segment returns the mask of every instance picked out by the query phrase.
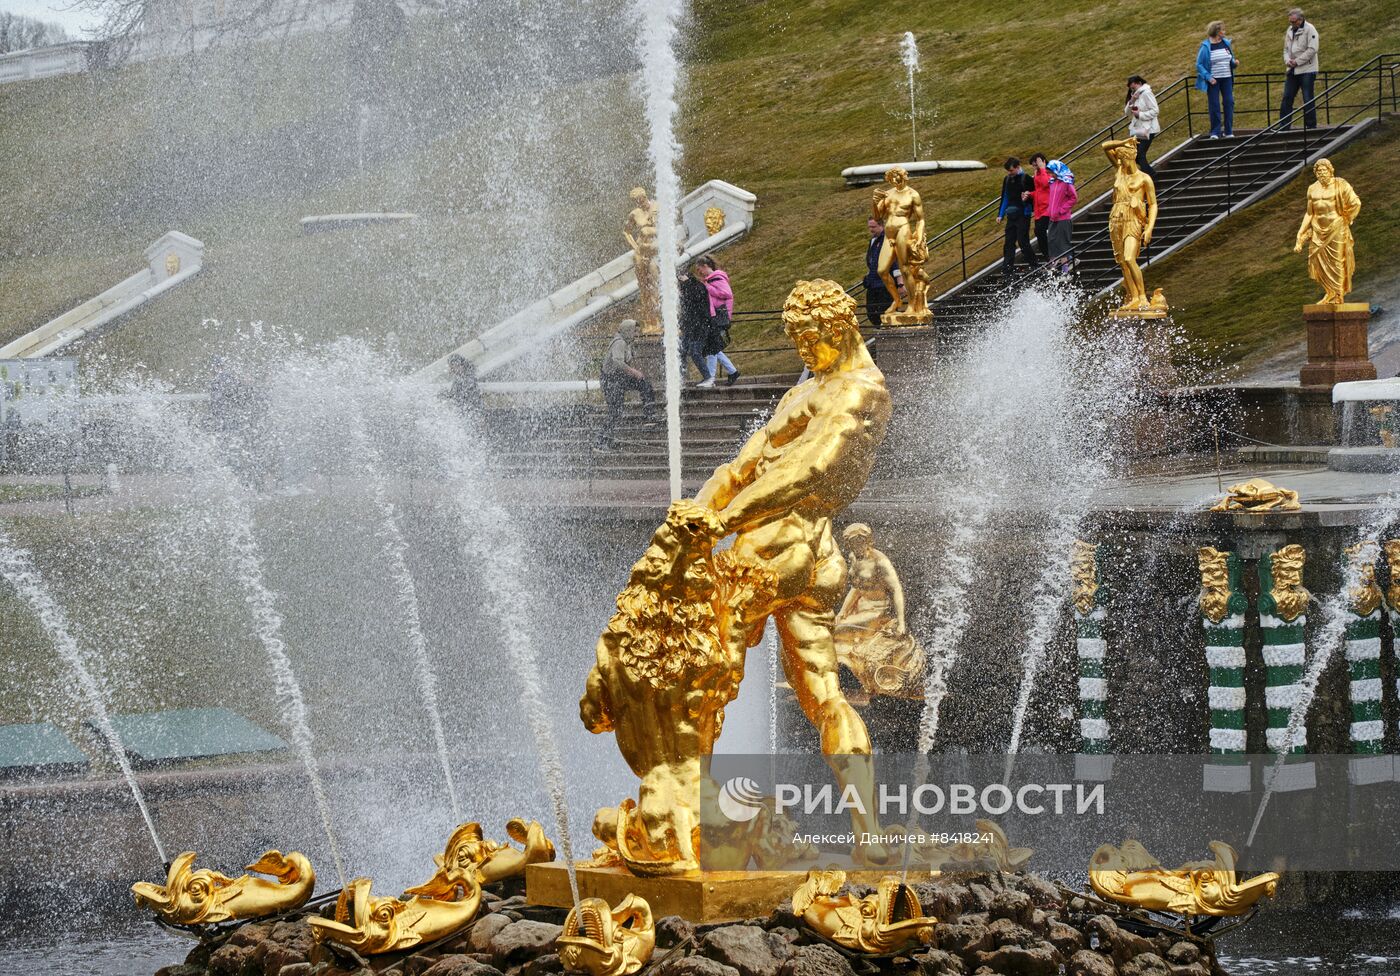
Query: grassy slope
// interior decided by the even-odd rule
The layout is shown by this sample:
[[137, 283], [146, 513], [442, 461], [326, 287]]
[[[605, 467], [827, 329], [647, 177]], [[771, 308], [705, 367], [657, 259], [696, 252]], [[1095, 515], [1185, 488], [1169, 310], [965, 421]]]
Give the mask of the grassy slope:
[[[938, 176], [915, 181], [924, 198], [930, 232], [949, 225], [997, 194], [1002, 158], [1041, 149], [1053, 155], [1076, 144], [1116, 116], [1126, 75], [1142, 72], [1160, 89], [1189, 71], [1207, 18], [1226, 19], [1246, 71], [1278, 70], [1284, 21], [1280, 13], [1249, 2], [1220, 1], [1206, 13], [1197, 3], [1053, 0], [996, 8], [974, 3], [905, 5], [892, 18], [890, 8], [855, 0], [810, 0], [782, 3], [696, 0], [698, 23], [682, 133], [690, 182], [721, 175], [759, 195], [757, 234], [725, 255], [744, 308], [777, 308], [795, 278], [824, 276], [848, 283], [861, 276], [869, 190], [847, 190], [838, 174], [845, 166], [907, 157], [909, 150], [906, 98], [898, 47], [903, 30], [915, 31], [924, 61], [917, 85], [936, 118], [919, 123], [924, 157], [982, 159], [993, 169], [985, 173]], [[1332, 3], [1319, 19], [1324, 67], [1352, 66], [1393, 47], [1400, 24], [1400, 1]], [[1216, 251], [1250, 250], [1250, 240], [1239, 238], [1213, 246]], [[1225, 318], [1212, 312], [1200, 332], [1207, 337]], [[775, 337], [776, 327], [766, 326], [745, 345]]]
[[[1235, 217], [1197, 242], [1148, 272], [1152, 287], [1163, 287], [1175, 310], [1174, 317], [1204, 357], [1229, 365], [1303, 335], [1300, 305], [1321, 300], [1321, 289], [1308, 277], [1306, 257], [1293, 254], [1294, 239], [1303, 214], [1306, 189], [1313, 175], [1299, 176], [1277, 194]], [[1400, 122], [1388, 120], [1382, 127], [1332, 157], [1340, 176], [1351, 182], [1362, 200], [1362, 212], [1354, 226], [1357, 256], [1354, 299], [1366, 302], [1379, 285], [1395, 280], [1395, 269], [1389, 260], [1400, 238], [1400, 198], [1395, 194], [1390, 168], [1400, 147]]]
[[[141, 249], [171, 226], [195, 234], [210, 245], [202, 277], [162, 297], [83, 350], [118, 364], [140, 361], [174, 375], [238, 338], [226, 327], [200, 326], [205, 319], [278, 322], [313, 341], [341, 334], [377, 336], [393, 328], [409, 356], [429, 355], [498, 316], [514, 299], [510, 274], [492, 275], [481, 240], [514, 228], [508, 193], [491, 205], [491, 178], [475, 166], [491, 131], [528, 141], [503, 118], [472, 115], [472, 106], [427, 90], [456, 42], [429, 31], [410, 40], [396, 65], [390, 108], [419, 129], [416, 143], [394, 147], [363, 174], [354, 171], [349, 72], [337, 38], [319, 38], [317, 56], [300, 68], [274, 70], [269, 51], [181, 71], [144, 64], [120, 73], [0, 87], [0, 139], [9, 183], [24, 189], [0, 199], [0, 341], [42, 322], [139, 267]], [[743, 309], [774, 308], [797, 277], [830, 276], [847, 283], [859, 277], [869, 191], [845, 189], [838, 173], [845, 165], [908, 156], [908, 122], [898, 44], [904, 29], [916, 32], [922, 53], [920, 130], [924, 156], [984, 159], [991, 171], [921, 179], [930, 231], [946, 226], [995, 195], [1005, 154], [1065, 150], [1117, 115], [1124, 76], [1138, 70], [1162, 87], [1188, 70], [1205, 19], [1195, 4], [1053, 0], [992, 10], [983, 4], [910, 4], [892, 21], [888, 9], [854, 0], [697, 0], [685, 35], [688, 72], [680, 122], [686, 184], [721, 176], [759, 194], [757, 232], [726, 255]], [[543, 147], [515, 149], [524, 172], [545, 148], [584, 168], [599, 145], [632, 147], [641, 172], [640, 133], [623, 77], [584, 83], [547, 101], [576, 122], [555, 121]], [[614, 211], [636, 172], [620, 173], [600, 162], [573, 184], [556, 187], [553, 210], [568, 248], [554, 268], [556, 285], [616, 249]], [[1400, 24], [1400, 0], [1341, 0], [1321, 20], [1327, 66], [1353, 65], [1390, 46]], [[1212, 11], [1229, 22], [1247, 71], [1276, 68], [1283, 18], [1242, 0], [1222, 0]], [[306, 213], [382, 208], [423, 213], [421, 228], [303, 238], [295, 221]], [[1236, 339], [1203, 304], [1194, 333]], [[1245, 267], [1249, 242], [1228, 232], [1213, 252], [1243, 251], [1230, 263]], [[770, 325], [739, 336], [747, 347], [776, 339]], [[479, 281], [495, 278], [502, 293], [481, 301]], [[606, 136], [593, 133], [600, 106], [610, 106]], [[1268, 330], [1230, 321], [1231, 327], [1262, 341]]]

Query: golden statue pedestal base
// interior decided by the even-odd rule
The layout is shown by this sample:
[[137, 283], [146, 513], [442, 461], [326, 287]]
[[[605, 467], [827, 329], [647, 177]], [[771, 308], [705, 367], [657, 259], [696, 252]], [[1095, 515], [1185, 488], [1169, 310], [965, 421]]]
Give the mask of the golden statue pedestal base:
[[1376, 367], [1369, 359], [1368, 335], [1370, 312], [1369, 303], [1348, 302], [1341, 304], [1312, 304], [1303, 306], [1303, 315], [1306, 326], [1308, 363], [1300, 371], [1300, 385], [1333, 387], [1338, 382], [1377, 379]]
[[934, 320], [933, 311], [926, 309], [919, 312], [900, 311], [883, 313], [881, 317], [881, 326], [886, 327], [922, 327], [931, 326]]
[[1155, 321], [1170, 317], [1170, 310], [1153, 308], [1141, 309], [1128, 309], [1118, 308], [1107, 313], [1110, 319], [1121, 320]]
[[[766, 916], [781, 903], [789, 899], [805, 877], [805, 872], [749, 871], [711, 871], [659, 877], [639, 877], [620, 867], [593, 867], [579, 864], [576, 870], [580, 898], [599, 897], [611, 904], [619, 903], [627, 894], [635, 894], [647, 900], [655, 917], [678, 915], [694, 923], [733, 921]], [[567, 869], [562, 862], [530, 864], [526, 869], [527, 903], [567, 908], [572, 906]]]

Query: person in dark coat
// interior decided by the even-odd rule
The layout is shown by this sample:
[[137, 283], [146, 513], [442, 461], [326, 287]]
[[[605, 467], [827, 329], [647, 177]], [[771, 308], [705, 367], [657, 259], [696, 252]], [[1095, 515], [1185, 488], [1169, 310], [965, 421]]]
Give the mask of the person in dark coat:
[[709, 341], [711, 318], [709, 292], [704, 283], [687, 271], [678, 275], [679, 297], [678, 317], [682, 359], [682, 369], [687, 358], [694, 364], [701, 377], [699, 383], [705, 383], [712, 378], [706, 362], [706, 346]]
[[997, 221], [1005, 224], [1002, 275], [1004, 282], [1009, 284], [1013, 280], [1015, 261], [1018, 248], [1026, 258], [1033, 272], [1040, 264], [1031, 244], [1029, 233], [1033, 223], [1035, 183], [1032, 177], [1024, 172], [1019, 159], [1013, 156], [1008, 158], [1003, 166], [1007, 174], [1003, 181]]
[[[879, 257], [885, 240], [885, 232], [883, 223], [871, 217], [867, 223], [870, 236], [866, 255], [867, 273], [864, 277], [866, 300], [866, 315], [873, 326], [881, 325], [881, 316], [894, 302], [878, 272]], [[905, 291], [900, 270], [896, 261], [891, 272], [903, 299]]]

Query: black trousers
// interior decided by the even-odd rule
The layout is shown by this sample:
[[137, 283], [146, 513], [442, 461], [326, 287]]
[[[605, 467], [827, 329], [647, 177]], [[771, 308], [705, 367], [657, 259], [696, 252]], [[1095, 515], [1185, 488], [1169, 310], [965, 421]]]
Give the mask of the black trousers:
[[1148, 151], [1155, 137], [1155, 133], [1146, 137], [1138, 136], [1138, 143], [1136, 164], [1140, 170], [1144, 172], [1156, 182], [1156, 171], [1148, 161]]
[[1041, 256], [1048, 260], [1050, 256], [1048, 236], [1050, 220], [1048, 216], [1034, 218], [1035, 242]]
[[1013, 274], [1017, 248], [1024, 254], [1032, 269], [1038, 267], [1039, 262], [1031, 245], [1029, 234], [1032, 217], [1017, 211], [1008, 211], [1004, 218], [1005, 232], [1003, 276], [1010, 278]]
[[877, 286], [866, 285], [866, 314], [872, 325], [877, 326], [881, 325], [881, 316], [893, 305], [893, 300], [887, 288], [882, 283]]
[[602, 390], [607, 407], [608, 425], [600, 434], [600, 442], [612, 443], [612, 433], [619, 425], [626, 392], [630, 390], [638, 391], [645, 413], [650, 417], [654, 409], [655, 393], [651, 383], [644, 378], [638, 377], [620, 371], [612, 374], [604, 373], [601, 379]]
[[1301, 90], [1303, 99], [1304, 128], [1315, 128], [1317, 124], [1316, 104], [1314, 100], [1314, 87], [1317, 73], [1297, 74], [1290, 69], [1286, 75], [1280, 110], [1280, 120], [1284, 129], [1292, 128], [1293, 105], [1296, 97]]

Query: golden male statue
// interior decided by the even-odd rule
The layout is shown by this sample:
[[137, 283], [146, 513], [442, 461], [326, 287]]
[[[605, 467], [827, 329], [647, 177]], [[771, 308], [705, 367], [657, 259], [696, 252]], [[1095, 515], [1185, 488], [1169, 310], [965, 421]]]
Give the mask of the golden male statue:
[[[927, 279], [923, 266], [928, 257], [925, 222], [921, 196], [908, 182], [908, 172], [897, 165], [886, 172], [885, 178], [889, 188], [879, 187], [873, 191], [872, 215], [885, 225], [885, 237], [878, 259], [877, 270], [894, 303], [882, 316], [882, 323], [888, 325], [922, 325], [932, 322], [932, 313], [927, 307]], [[902, 309], [897, 285], [892, 275], [896, 261], [908, 284], [908, 299]]]
[[1138, 264], [1141, 251], [1150, 243], [1155, 226], [1158, 209], [1153, 179], [1138, 168], [1136, 163], [1138, 142], [1134, 136], [1125, 139], [1105, 141], [1101, 147], [1116, 170], [1112, 208], [1109, 217], [1109, 229], [1115, 260], [1122, 268], [1125, 297], [1123, 305], [1112, 314], [1119, 317], [1146, 318], [1165, 318], [1164, 302], [1154, 303], [1146, 291], [1143, 274]]
[[634, 271], [638, 285], [639, 318], [643, 334], [650, 335], [661, 334], [661, 324], [657, 259], [657, 208], [642, 187], [636, 187], [628, 194], [633, 205], [623, 223], [623, 236], [633, 253]]
[[1335, 169], [1329, 160], [1324, 158], [1316, 163], [1314, 169], [1316, 180], [1307, 190], [1307, 209], [1297, 235], [1294, 253], [1301, 253], [1305, 243], [1309, 244], [1309, 276], [1325, 289], [1322, 304], [1344, 304], [1352, 285], [1355, 266], [1354, 243], [1351, 227], [1361, 209], [1361, 201], [1348, 181], [1335, 176]]
[[[584, 725], [594, 732], [616, 731], [620, 751], [641, 779], [639, 799], [600, 812], [593, 828], [614, 859], [638, 874], [673, 874], [698, 867], [700, 757], [710, 752], [721, 727], [723, 707], [737, 694], [747, 649], [757, 643], [770, 616], [779, 630], [785, 672], [841, 783], [873, 800], [869, 736], [862, 720], [839, 690], [833, 634], [834, 611], [843, 591], [847, 567], [833, 537], [831, 522], [864, 487], [889, 422], [891, 404], [884, 378], [865, 348], [855, 319], [855, 301], [832, 281], [799, 281], [783, 307], [784, 328], [813, 376], [787, 392], [768, 423], [750, 438], [733, 461], [718, 468], [693, 501], [676, 501], [618, 598], [618, 611], [597, 644], [597, 659], [580, 706]], [[852, 813], [855, 831], [878, 831], [874, 814]], [[732, 548], [715, 553], [713, 544], [734, 533]]]

